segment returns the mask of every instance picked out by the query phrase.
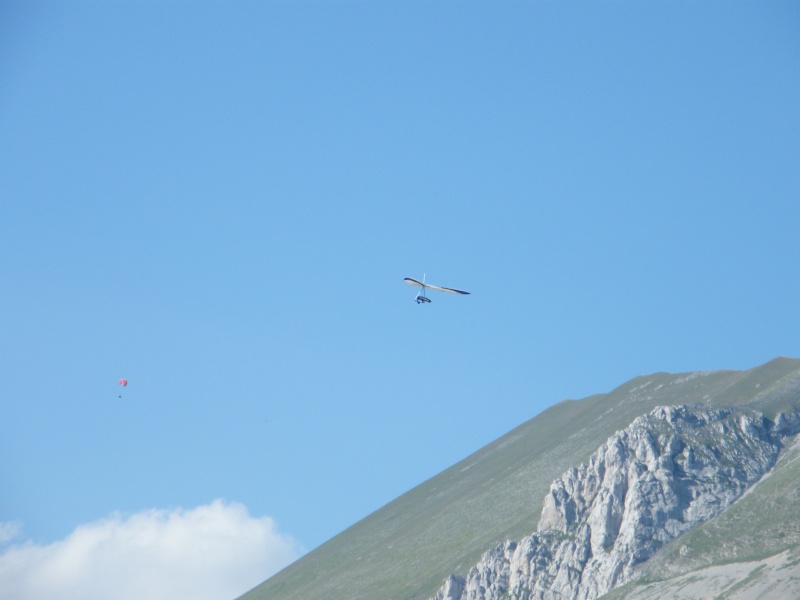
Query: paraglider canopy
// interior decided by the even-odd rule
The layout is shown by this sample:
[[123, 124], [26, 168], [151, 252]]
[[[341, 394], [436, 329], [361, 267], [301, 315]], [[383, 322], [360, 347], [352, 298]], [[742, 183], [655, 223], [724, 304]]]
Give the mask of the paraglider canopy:
[[120, 379], [118, 383], [124, 387], [126, 387], [128, 382], [127, 381], [126, 379]]

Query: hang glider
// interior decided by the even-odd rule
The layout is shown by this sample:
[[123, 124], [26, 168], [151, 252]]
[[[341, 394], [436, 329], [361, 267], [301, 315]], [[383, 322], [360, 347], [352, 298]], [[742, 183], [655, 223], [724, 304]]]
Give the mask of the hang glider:
[[431, 301], [426, 295], [425, 291], [428, 289], [449, 293], [461, 295], [468, 295], [471, 293], [465, 291], [452, 288], [437, 286], [425, 283], [425, 276], [423, 276], [423, 281], [421, 282], [412, 278], [405, 278], [404, 283], [414, 286], [423, 288], [418, 294], [415, 299], [418, 304], [423, 303], [430, 303]]

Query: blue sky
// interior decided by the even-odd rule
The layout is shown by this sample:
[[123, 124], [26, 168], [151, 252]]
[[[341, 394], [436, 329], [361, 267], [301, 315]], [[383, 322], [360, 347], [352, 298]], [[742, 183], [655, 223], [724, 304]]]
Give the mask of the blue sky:
[[[800, 356], [797, 265], [800, 254], [800, 5], [790, 2], [4, 2], [0, 7], [0, 303], [0, 402], [4, 432], [0, 439], [0, 543], [5, 552], [65, 547], [78, 527], [121, 527], [148, 515], [157, 524], [205, 510], [232, 518], [231, 535], [267, 524], [264, 544], [286, 560], [318, 545], [377, 508], [562, 399], [608, 391], [635, 376], [651, 372], [750, 368], [780, 355]], [[468, 298], [439, 294], [420, 307], [402, 278], [423, 276], [433, 283], [472, 291]], [[279, 562], [254, 567], [240, 593], [273, 572]]]

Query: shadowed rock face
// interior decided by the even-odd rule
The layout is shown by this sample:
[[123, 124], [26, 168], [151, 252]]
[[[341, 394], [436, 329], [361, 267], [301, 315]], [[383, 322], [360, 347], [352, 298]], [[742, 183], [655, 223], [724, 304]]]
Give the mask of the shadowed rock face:
[[546, 497], [536, 532], [518, 542], [509, 541], [487, 552], [465, 578], [450, 576], [433, 600], [479, 600], [568, 598], [578, 600], [590, 600], [600, 596], [631, 578], [635, 567], [649, 558], [660, 548], [692, 527], [721, 513], [774, 465], [786, 436], [798, 431], [798, 415], [780, 415], [773, 424], [757, 411], [693, 405], [658, 407], [608, 439], [591, 457], [588, 465], [572, 468], [553, 483]]

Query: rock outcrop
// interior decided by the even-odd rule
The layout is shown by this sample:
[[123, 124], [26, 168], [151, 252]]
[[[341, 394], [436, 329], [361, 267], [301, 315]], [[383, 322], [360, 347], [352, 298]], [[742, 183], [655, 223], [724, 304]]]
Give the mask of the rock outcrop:
[[593, 600], [630, 579], [637, 567], [663, 546], [696, 524], [719, 515], [774, 465], [786, 436], [798, 431], [798, 415], [782, 415], [773, 423], [756, 411], [695, 405], [658, 407], [608, 439], [591, 457], [588, 465], [572, 468], [553, 483], [545, 501], [536, 532], [518, 542], [508, 541], [487, 552], [465, 578], [451, 575], [433, 600], [518, 600], [551, 599]]

